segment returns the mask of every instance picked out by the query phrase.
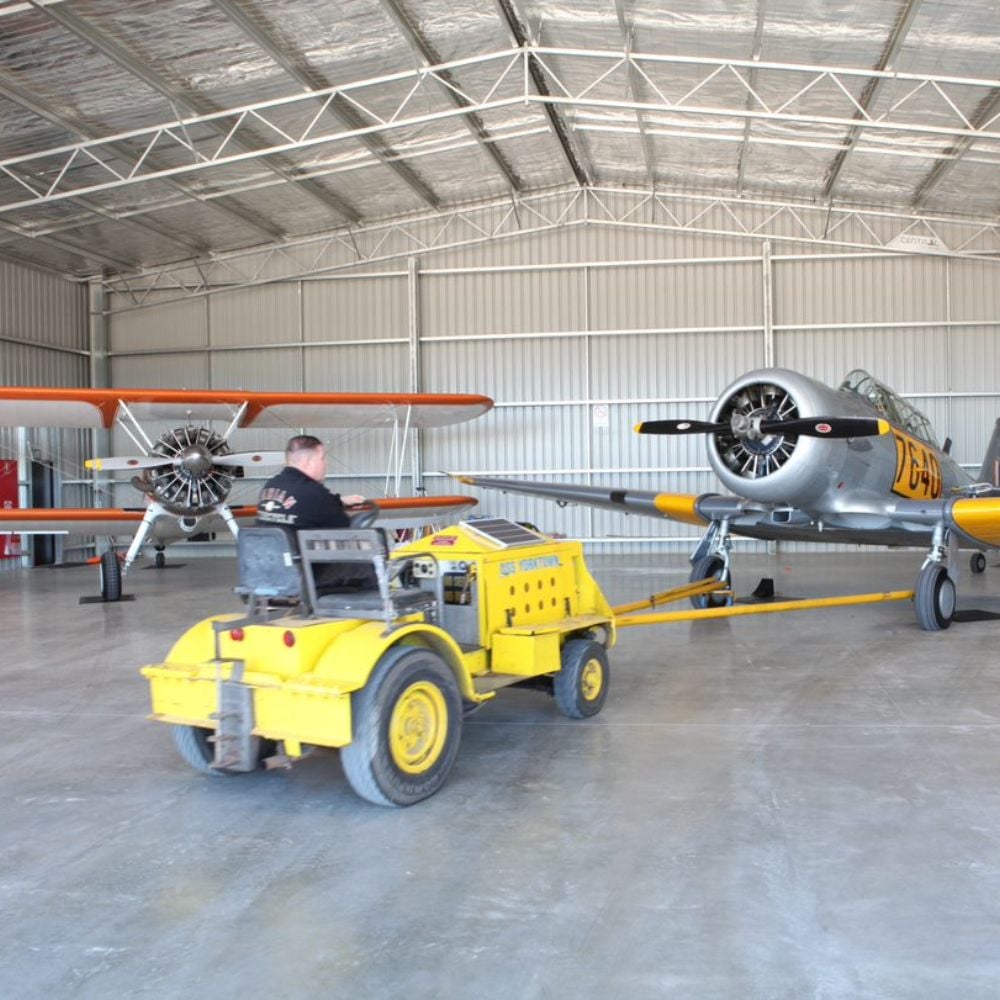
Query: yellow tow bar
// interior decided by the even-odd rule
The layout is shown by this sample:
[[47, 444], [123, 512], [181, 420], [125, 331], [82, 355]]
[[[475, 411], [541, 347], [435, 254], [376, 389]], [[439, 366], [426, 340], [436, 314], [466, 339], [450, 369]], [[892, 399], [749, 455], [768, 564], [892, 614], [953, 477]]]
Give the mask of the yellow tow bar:
[[[724, 618], [740, 616], [810, 610], [819, 608], [855, 605], [913, 599], [913, 590], [868, 593], [862, 594], [724, 607], [641, 614], [631, 614], [625, 613], [640, 608], [709, 592], [728, 593], [715, 590], [719, 581], [709, 580], [703, 583], [682, 587], [655, 596], [655, 604], [652, 598], [630, 605], [625, 605], [615, 608], [615, 623], [617, 628], [679, 621]], [[671, 592], [679, 595], [664, 599]]]

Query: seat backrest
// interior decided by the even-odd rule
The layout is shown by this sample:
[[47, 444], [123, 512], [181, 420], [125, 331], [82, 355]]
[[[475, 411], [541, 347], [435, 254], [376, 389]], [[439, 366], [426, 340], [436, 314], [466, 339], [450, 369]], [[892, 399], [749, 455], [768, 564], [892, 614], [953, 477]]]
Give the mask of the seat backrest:
[[378, 528], [358, 529], [346, 528], [342, 529], [306, 530], [298, 532], [298, 541], [303, 559], [311, 563], [335, 562], [340, 563], [350, 562], [371, 563], [380, 558], [384, 560], [388, 557], [389, 546], [384, 529]]
[[285, 530], [278, 526], [253, 526], [240, 529], [237, 544], [239, 583], [241, 590], [255, 596], [266, 597], [299, 597], [301, 593], [301, 574], [293, 541]]

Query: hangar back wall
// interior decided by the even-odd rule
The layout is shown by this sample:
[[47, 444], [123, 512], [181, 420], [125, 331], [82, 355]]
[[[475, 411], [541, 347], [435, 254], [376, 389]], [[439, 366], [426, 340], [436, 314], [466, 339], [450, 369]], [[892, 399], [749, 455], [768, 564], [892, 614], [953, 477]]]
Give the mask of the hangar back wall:
[[[698, 439], [644, 439], [630, 427], [642, 417], [702, 416], [727, 382], [748, 368], [774, 362], [836, 384], [851, 367], [866, 367], [927, 411], [941, 436], [952, 435], [958, 460], [976, 468], [1000, 407], [1000, 292], [993, 262], [926, 255], [832, 252], [801, 244], [590, 226], [563, 229], [297, 280], [284, 280], [178, 300], [178, 292], [151, 292], [140, 307], [120, 296], [108, 296], [108, 374], [111, 385], [350, 391], [406, 390], [487, 392], [497, 400], [497, 410], [474, 423], [425, 434], [420, 466], [429, 493], [455, 489], [442, 470], [519, 474], [689, 492], [717, 489]], [[481, 510], [530, 520], [549, 530], [586, 538], [624, 537], [600, 548], [656, 549], [690, 545], [687, 528], [487, 493]], [[86, 294], [64, 282], [77, 306], [65, 328], [24, 317], [22, 339], [39, 341], [25, 361], [19, 344], [2, 341], [3, 356], [25, 381], [66, 383], [87, 378], [87, 359], [71, 352], [87, 346], [80, 322]], [[384, 488], [384, 433], [332, 435], [343, 485], [376, 495]], [[281, 433], [256, 432], [241, 438], [241, 447], [279, 446]], [[59, 353], [41, 346], [45, 337], [58, 339]], [[258, 483], [238, 487], [251, 497]]]

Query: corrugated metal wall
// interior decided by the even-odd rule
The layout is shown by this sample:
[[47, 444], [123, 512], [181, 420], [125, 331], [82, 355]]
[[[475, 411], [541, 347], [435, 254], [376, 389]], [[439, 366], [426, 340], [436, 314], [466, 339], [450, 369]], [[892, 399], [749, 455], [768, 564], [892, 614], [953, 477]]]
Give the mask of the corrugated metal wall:
[[[630, 429], [640, 418], [702, 416], [730, 379], [768, 359], [835, 384], [852, 368], [865, 367], [927, 411], [942, 437], [952, 435], [958, 460], [977, 467], [1000, 405], [1000, 354], [995, 347], [1000, 318], [997, 266], [989, 262], [916, 256], [817, 254], [811, 248], [776, 249], [767, 268], [761, 244], [746, 240], [592, 227], [575, 228], [426, 256], [415, 265], [417, 314], [410, 316], [410, 277], [405, 269], [267, 285], [111, 316], [111, 383], [351, 391], [409, 389], [410, 330], [418, 330], [422, 390], [487, 392], [497, 400], [496, 411], [470, 424], [425, 433], [421, 446], [427, 491], [448, 492], [458, 488], [440, 472], [462, 470], [690, 492], [718, 489], [698, 438], [639, 438]], [[483, 493], [481, 511], [529, 520], [546, 529], [628, 548], [688, 546], [691, 532], [683, 526]], [[380, 493], [388, 442], [384, 431], [329, 435], [338, 458], [337, 483], [368, 493]], [[244, 438], [248, 447], [279, 446], [283, 433]], [[259, 484], [247, 481], [241, 487], [249, 498]]]
[[[0, 381], [7, 386], [82, 386], [88, 384], [90, 377], [87, 318], [87, 294], [85, 286], [39, 271], [0, 261]], [[89, 432], [31, 429], [23, 435], [21, 448], [17, 429], [0, 427], [0, 460], [17, 462], [20, 453], [35, 462], [53, 468], [57, 504], [74, 507], [92, 501], [90, 486], [75, 480], [82, 478], [84, 458], [89, 449]], [[78, 539], [60, 539], [59, 548], [68, 553]], [[18, 560], [2, 559], [0, 570], [11, 568]], [[21, 483], [28, 481], [22, 460]], [[21, 506], [30, 498], [23, 495]]]

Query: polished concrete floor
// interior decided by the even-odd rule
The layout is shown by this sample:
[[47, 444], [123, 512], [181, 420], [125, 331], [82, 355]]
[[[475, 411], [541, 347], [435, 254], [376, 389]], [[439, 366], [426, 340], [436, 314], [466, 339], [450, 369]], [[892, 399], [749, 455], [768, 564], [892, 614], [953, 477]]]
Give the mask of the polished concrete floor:
[[[1000, 985], [1000, 621], [957, 624], [939, 635], [919, 632], [909, 603], [628, 630], [612, 654], [613, 683], [606, 709], [592, 721], [570, 722], [540, 692], [508, 691], [466, 721], [461, 750], [449, 782], [437, 796], [408, 810], [367, 805], [348, 789], [334, 752], [318, 752], [293, 770], [230, 778], [201, 777], [179, 760], [166, 727], [145, 720], [147, 694], [137, 667], [163, 657], [174, 636], [204, 613], [231, 609], [232, 560], [209, 559], [162, 571], [138, 570], [128, 580], [135, 602], [79, 606], [76, 598], [96, 585], [94, 568], [42, 569], [0, 576], [0, 997], [636, 998], [997, 998]], [[743, 557], [736, 582], [747, 590], [766, 573], [788, 594], [813, 595], [910, 586], [920, 555]], [[684, 579], [683, 558], [595, 557], [591, 565], [612, 601], [634, 598]], [[1000, 568], [962, 578], [961, 605], [1000, 612]]]

